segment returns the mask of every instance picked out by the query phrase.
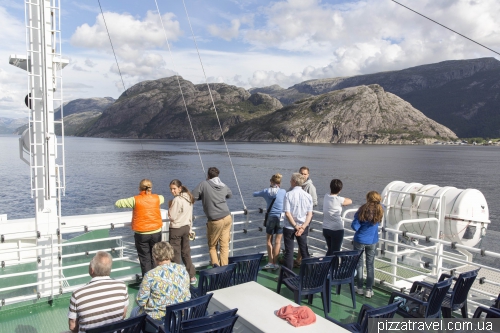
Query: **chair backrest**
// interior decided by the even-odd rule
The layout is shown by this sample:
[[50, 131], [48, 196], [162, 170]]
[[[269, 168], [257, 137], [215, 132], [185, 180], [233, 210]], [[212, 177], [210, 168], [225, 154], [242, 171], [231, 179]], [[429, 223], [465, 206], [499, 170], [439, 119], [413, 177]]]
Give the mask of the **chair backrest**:
[[369, 322], [369, 319], [380, 318], [393, 318], [401, 302], [396, 302], [377, 308], [372, 308], [363, 304], [358, 317], [358, 323], [361, 329], [360, 329], [359, 333], [377, 332], [377, 327], [370, 327], [369, 323], [370, 324], [375, 325], [377, 324]]
[[473, 316], [473, 318], [480, 318], [481, 316], [481, 314], [486, 313], [485, 319], [486, 318], [500, 318], [500, 310], [496, 308], [489, 308], [482, 306], [478, 306]]
[[229, 264], [235, 263], [236, 267], [234, 271], [231, 283], [232, 285], [236, 285], [252, 281], [256, 282], [260, 266], [260, 263], [264, 254], [262, 253], [258, 253], [256, 254], [246, 255], [229, 257]]
[[461, 307], [467, 300], [468, 293], [474, 282], [478, 274], [479, 269], [471, 271], [462, 273], [458, 277], [453, 288], [453, 289], [450, 301], [450, 307], [457, 306]]
[[117, 331], [124, 333], [139, 333], [145, 329], [146, 319], [147, 315], [144, 314], [139, 316], [119, 321], [91, 329], [89, 329], [85, 332], [90, 333], [113, 333]]
[[180, 303], [167, 306], [166, 309], [166, 313], [164, 319], [164, 329], [166, 333], [176, 333], [180, 331], [180, 325], [182, 321], [198, 318], [205, 316], [209, 302], [213, 295], [214, 294], [210, 293], [203, 296], [198, 297], [185, 302]]
[[198, 333], [205, 332], [224, 333], [228, 333], [232, 332], [233, 327], [238, 317], [236, 314], [238, 309], [232, 309], [227, 311], [195, 319], [184, 321], [181, 324], [181, 328], [180, 332], [187, 333]]
[[341, 280], [350, 279], [354, 277], [354, 273], [356, 269], [359, 260], [363, 254], [363, 250], [354, 250], [352, 251], [338, 251], [333, 253], [334, 258], [333, 261], [331, 277], [332, 280]]
[[451, 278], [435, 283], [427, 299], [428, 305], [425, 312], [425, 318], [437, 318], [440, 316], [442, 303], [451, 285], [453, 280]]
[[302, 260], [299, 273], [299, 285], [302, 290], [309, 290], [321, 288], [324, 285], [330, 271], [333, 258], [333, 256], [326, 256], [328, 257], [308, 258]]
[[229, 287], [233, 273], [236, 267], [236, 264], [228, 264], [230, 265], [203, 270], [199, 272], [198, 287], [199, 292], [198, 296], [202, 296], [207, 294], [208, 292], [224, 288]]

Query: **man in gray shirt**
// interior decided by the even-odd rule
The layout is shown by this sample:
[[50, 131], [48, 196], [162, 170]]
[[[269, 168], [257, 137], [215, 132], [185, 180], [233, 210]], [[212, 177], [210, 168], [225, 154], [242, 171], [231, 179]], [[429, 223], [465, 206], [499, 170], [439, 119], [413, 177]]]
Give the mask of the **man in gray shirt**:
[[[212, 266], [224, 266], [228, 264], [230, 232], [232, 220], [226, 200], [232, 196], [232, 191], [219, 179], [219, 170], [215, 167], [208, 168], [208, 179], [202, 182], [194, 189], [192, 193], [195, 200], [202, 200], [203, 208], [204, 212], [207, 217], [207, 239]], [[217, 245], [220, 245], [220, 261], [217, 255]]]

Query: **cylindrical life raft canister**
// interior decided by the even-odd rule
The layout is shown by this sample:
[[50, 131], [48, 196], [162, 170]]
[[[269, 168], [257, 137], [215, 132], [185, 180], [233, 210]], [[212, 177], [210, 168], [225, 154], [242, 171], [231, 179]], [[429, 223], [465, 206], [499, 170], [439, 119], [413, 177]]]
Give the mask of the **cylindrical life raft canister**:
[[[383, 203], [387, 206], [386, 221], [388, 228], [392, 227], [402, 220], [431, 218], [429, 217], [439, 218], [440, 206], [440, 199], [424, 197], [418, 194], [430, 195], [437, 197], [444, 197], [445, 209], [445, 217], [440, 226], [440, 237], [445, 240], [472, 247], [476, 245], [484, 235], [487, 227], [490, 222], [488, 206], [484, 195], [476, 189], [458, 189], [454, 187], [440, 187], [436, 185], [424, 185], [417, 183], [407, 183], [400, 181], [393, 181], [386, 186], [382, 193]], [[405, 224], [400, 229], [416, 234], [435, 237], [436, 233], [436, 223], [424, 222]], [[399, 191], [404, 193], [389, 192], [390, 190]]]

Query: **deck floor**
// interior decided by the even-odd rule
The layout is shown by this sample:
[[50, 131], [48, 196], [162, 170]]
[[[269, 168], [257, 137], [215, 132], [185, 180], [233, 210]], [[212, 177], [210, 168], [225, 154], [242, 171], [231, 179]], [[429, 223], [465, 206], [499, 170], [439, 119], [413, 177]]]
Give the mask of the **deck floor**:
[[[48, 305], [46, 301], [38, 304], [30, 304], [15, 308], [4, 309], [0, 310], [0, 333], [54, 333], [67, 331], [68, 327], [67, 314], [70, 294], [65, 294], [54, 300], [52, 305]], [[332, 294], [332, 309], [329, 315], [336, 319], [346, 323], [355, 321], [363, 302], [375, 306], [381, 306], [387, 304], [389, 294], [381, 290], [374, 290], [375, 294], [371, 299], [365, 298], [364, 296], [356, 295], [357, 305], [356, 309], [352, 309], [352, 303], [350, 294], [347, 286], [343, 286], [340, 295]], [[258, 283], [276, 292], [277, 283], [276, 279], [279, 271], [260, 271], [258, 278]], [[313, 303], [310, 307], [317, 315], [324, 316], [323, 307], [319, 294], [314, 297]], [[138, 285], [129, 285], [129, 292], [130, 300], [129, 313], [133, 307], [135, 296], [138, 289]], [[293, 293], [283, 286], [281, 293], [283, 296], [293, 301]], [[308, 304], [304, 301], [303, 305]]]

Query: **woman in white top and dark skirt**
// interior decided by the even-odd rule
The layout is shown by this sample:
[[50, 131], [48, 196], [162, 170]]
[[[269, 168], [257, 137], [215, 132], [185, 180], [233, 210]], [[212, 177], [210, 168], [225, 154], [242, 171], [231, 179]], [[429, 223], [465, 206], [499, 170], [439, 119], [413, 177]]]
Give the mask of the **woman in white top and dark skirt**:
[[339, 179], [333, 179], [330, 184], [331, 193], [324, 196], [323, 209], [323, 234], [328, 248], [326, 256], [331, 256], [333, 252], [341, 250], [344, 234], [344, 223], [341, 217], [342, 210], [342, 206], [353, 204], [351, 199], [342, 197], [338, 195], [342, 189], [343, 185]]

